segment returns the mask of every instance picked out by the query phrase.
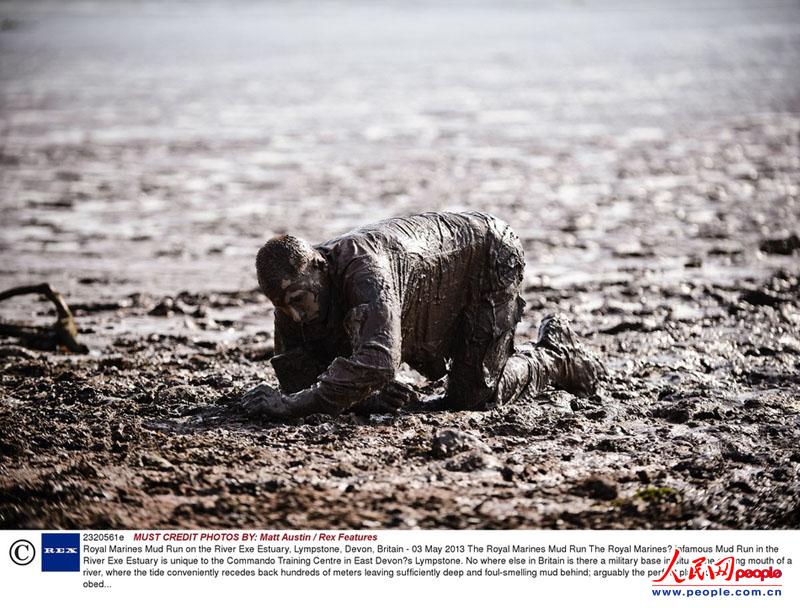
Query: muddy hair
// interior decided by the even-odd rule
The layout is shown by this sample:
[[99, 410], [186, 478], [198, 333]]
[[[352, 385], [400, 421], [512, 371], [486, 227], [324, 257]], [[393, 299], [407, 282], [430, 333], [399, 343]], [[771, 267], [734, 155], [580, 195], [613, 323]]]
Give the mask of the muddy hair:
[[269, 240], [260, 248], [256, 257], [256, 270], [260, 289], [266, 295], [272, 299], [282, 293], [281, 282], [286, 279], [295, 280], [306, 267], [310, 261], [314, 259], [315, 251], [306, 241], [290, 235], [282, 235]]

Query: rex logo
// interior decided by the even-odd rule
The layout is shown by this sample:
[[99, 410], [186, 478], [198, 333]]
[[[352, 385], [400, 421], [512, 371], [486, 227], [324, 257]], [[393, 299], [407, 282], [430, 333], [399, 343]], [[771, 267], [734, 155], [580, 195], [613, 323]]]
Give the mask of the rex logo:
[[80, 572], [80, 533], [42, 533], [42, 572]]

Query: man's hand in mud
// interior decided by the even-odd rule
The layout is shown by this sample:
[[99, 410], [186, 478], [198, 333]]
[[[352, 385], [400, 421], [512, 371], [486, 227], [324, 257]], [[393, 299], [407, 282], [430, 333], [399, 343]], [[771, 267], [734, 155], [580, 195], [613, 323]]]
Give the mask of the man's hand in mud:
[[266, 384], [260, 384], [255, 387], [244, 394], [241, 398], [238, 405], [238, 410], [243, 414], [252, 418], [257, 418], [282, 419], [289, 416], [289, 409], [282, 393]]

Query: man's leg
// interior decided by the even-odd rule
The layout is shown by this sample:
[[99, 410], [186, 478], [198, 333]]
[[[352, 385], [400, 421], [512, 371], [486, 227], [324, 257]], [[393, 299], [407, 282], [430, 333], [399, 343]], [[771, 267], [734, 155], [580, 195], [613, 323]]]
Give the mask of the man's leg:
[[538, 342], [522, 344], [507, 361], [498, 385], [496, 400], [498, 405], [511, 402], [525, 394], [536, 394], [550, 385], [578, 395], [592, 395], [596, 390], [599, 379], [605, 374], [605, 368], [596, 355], [585, 349], [562, 314], [547, 316], [540, 325]]
[[444, 409], [485, 409], [495, 406], [495, 396], [503, 370], [514, 350], [514, 333], [524, 305], [515, 288], [503, 292], [485, 295], [480, 301], [468, 306], [459, 328], [459, 336], [453, 349], [451, 366], [448, 375], [448, 384], [445, 399], [439, 405]]
[[524, 265], [524, 256], [519, 240], [507, 226], [498, 226], [489, 255], [489, 265], [481, 283], [484, 289], [465, 310], [453, 351], [446, 396], [431, 405], [431, 409], [487, 409], [510, 402], [524, 394], [536, 394], [550, 385], [578, 394], [592, 394], [605, 370], [597, 357], [582, 346], [565, 318], [560, 315], [549, 316], [541, 323], [538, 342], [525, 344], [514, 349], [514, 336], [517, 324], [521, 320], [525, 303], [520, 294]]
[[520, 294], [524, 273], [525, 259], [520, 240], [504, 222], [494, 219], [487, 234], [487, 253], [486, 264], [476, 285], [472, 301], [465, 308], [459, 329], [458, 337], [451, 353], [451, 365], [448, 375], [448, 386], [443, 405], [453, 409], [482, 409], [494, 407], [498, 384], [509, 357], [514, 353], [514, 336], [516, 327], [522, 317], [525, 303]]

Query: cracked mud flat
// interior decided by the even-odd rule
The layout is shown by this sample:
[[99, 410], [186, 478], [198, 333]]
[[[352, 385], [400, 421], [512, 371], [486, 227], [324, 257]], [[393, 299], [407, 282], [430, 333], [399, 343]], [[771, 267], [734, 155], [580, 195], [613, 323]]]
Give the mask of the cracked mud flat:
[[[502, 9], [478, 3], [456, 14], [446, 7], [366, 6], [345, 1], [334, 8], [207, 3], [162, 5], [157, 15], [119, 1], [112, 4], [4, 4], [0, 48], [2, 115], [0, 289], [47, 280], [67, 297], [90, 355], [46, 353], [6, 338], [0, 345], [0, 524], [5, 528], [203, 527], [384, 528], [797, 528], [800, 523], [800, 260], [800, 126], [800, 10], [792, 2], [759, 9], [733, 2], [698, 12], [680, 3], [650, 3], [626, 12], [603, 3], [559, 9], [543, 4]], [[517, 339], [532, 339], [545, 313], [565, 310], [584, 339], [603, 355], [611, 373], [599, 396], [583, 400], [557, 390], [490, 412], [313, 417], [291, 424], [257, 425], [230, 415], [226, 408], [241, 391], [271, 374], [272, 315], [265, 299], [254, 290], [253, 255], [265, 237], [284, 230], [318, 241], [379, 218], [424, 210], [469, 208], [492, 212], [509, 222], [521, 236], [527, 253], [526, 314]], [[54, 320], [47, 303], [23, 298], [0, 303], [0, 321], [44, 326]]]

